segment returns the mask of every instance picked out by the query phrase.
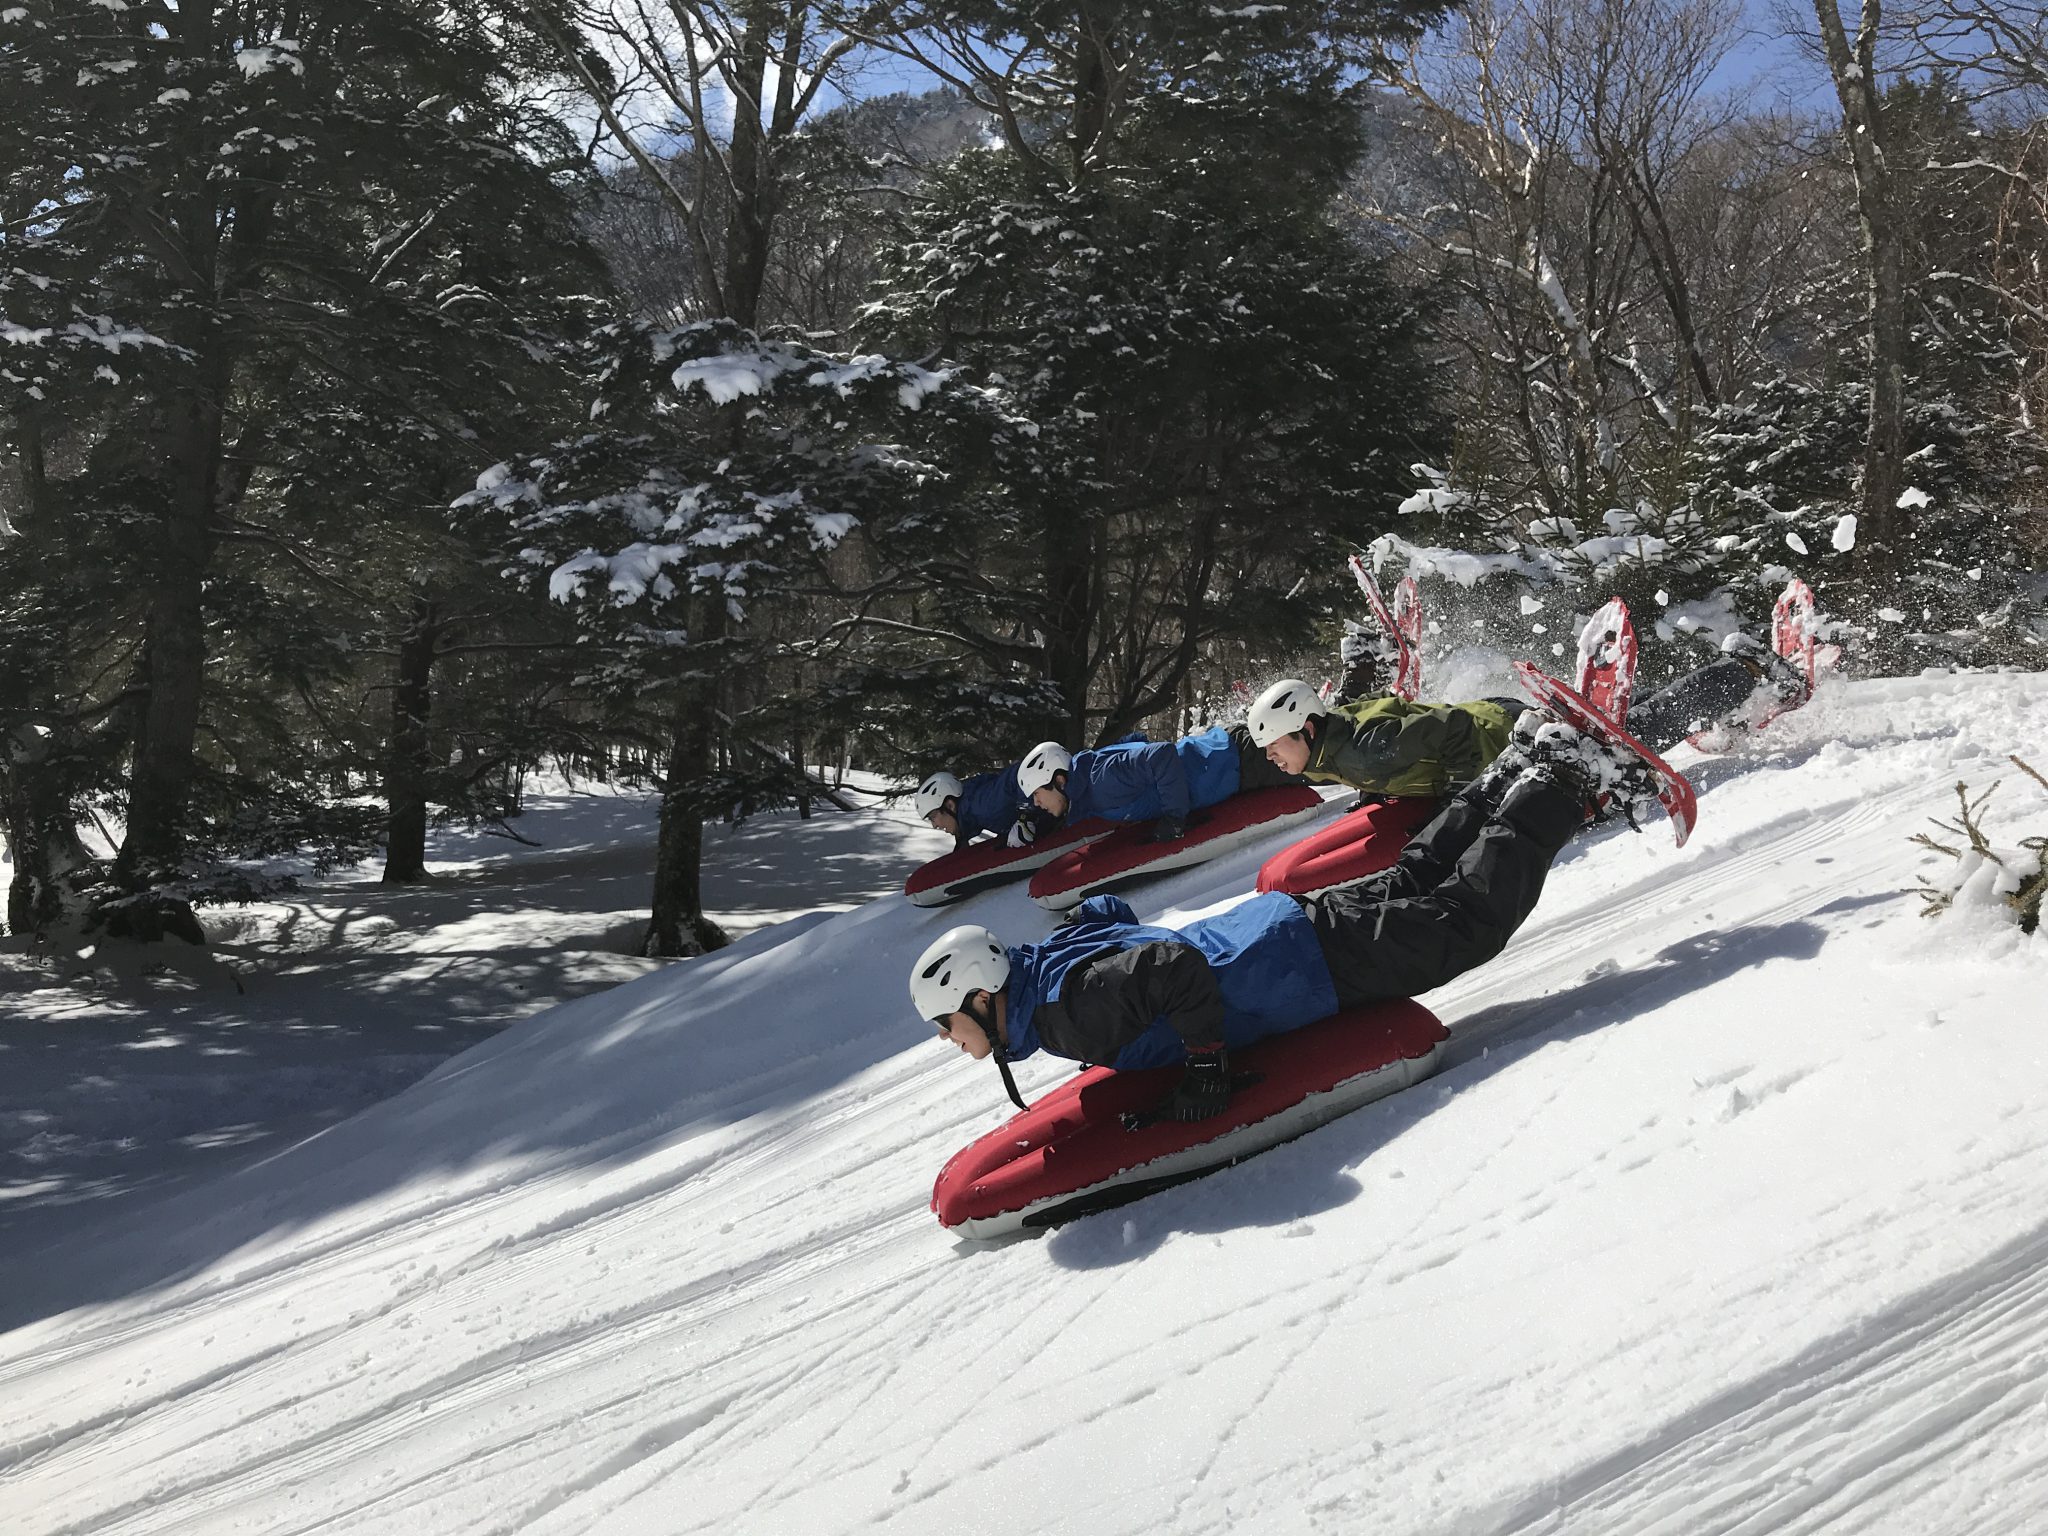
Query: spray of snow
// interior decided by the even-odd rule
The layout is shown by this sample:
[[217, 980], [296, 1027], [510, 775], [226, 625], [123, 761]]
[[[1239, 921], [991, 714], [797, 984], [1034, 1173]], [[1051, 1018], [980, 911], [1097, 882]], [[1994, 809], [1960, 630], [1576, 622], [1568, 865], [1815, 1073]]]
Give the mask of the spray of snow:
[[1514, 575], [1539, 586], [1555, 581], [1558, 569], [1555, 560], [1540, 552], [1530, 555], [1508, 552], [1481, 555], [1466, 550], [1415, 545], [1387, 533], [1368, 546], [1373, 569], [1382, 570], [1391, 562], [1398, 562], [1403, 574], [1422, 579], [1431, 576], [1469, 589], [1493, 576]]

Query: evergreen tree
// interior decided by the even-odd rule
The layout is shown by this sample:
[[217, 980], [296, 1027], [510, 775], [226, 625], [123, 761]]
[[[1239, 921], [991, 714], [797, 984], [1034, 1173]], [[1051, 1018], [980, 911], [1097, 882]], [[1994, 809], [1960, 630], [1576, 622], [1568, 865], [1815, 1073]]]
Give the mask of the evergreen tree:
[[1005, 145], [965, 155], [933, 184], [868, 316], [869, 334], [908, 354], [942, 356], [1007, 389], [1040, 431], [1039, 479], [1019, 487], [1025, 538], [933, 545], [926, 553], [933, 625], [987, 660], [1028, 661], [1059, 698], [1046, 730], [1076, 743], [1106, 739], [1181, 703], [1202, 658], [1227, 636], [1263, 643], [1301, 634], [1307, 605], [1282, 601], [1307, 577], [1342, 572], [1337, 553], [1377, 527], [1378, 511], [1409, 485], [1408, 464], [1436, 450], [1443, 426], [1420, 353], [1421, 308], [1334, 227], [1330, 206], [1360, 147], [1344, 66], [1424, 8], [1330, 6], [1223, 9], [1172, 6], [927, 7], [963, 86], [992, 109]]
[[873, 356], [836, 358], [792, 342], [765, 341], [731, 321], [705, 321], [673, 330], [621, 324], [598, 338], [607, 363], [590, 431], [485, 474], [459, 505], [498, 541], [509, 576], [566, 606], [584, 636], [581, 688], [619, 710], [635, 712], [649, 739], [666, 740], [659, 868], [645, 954], [697, 954], [724, 941], [702, 912], [697, 845], [706, 816], [738, 816], [796, 799], [808, 789], [798, 765], [768, 744], [809, 708], [776, 686], [794, 659], [839, 666], [839, 647], [794, 638], [774, 621], [781, 605], [838, 591], [836, 561], [887, 566], [895, 542], [925, 537], [976, 516], [983, 484], [971, 468], [983, 452], [1002, 460], [1022, 435], [991, 396], [939, 373]]
[[[18, 493], [7, 600], [49, 644], [0, 701], [0, 727], [42, 744], [10, 765], [7, 801], [55, 831], [93, 793], [114, 798], [127, 826], [112, 873], [117, 892], [194, 891], [195, 861], [270, 848], [308, 831], [358, 850], [367, 829], [329, 806], [348, 765], [325, 748], [310, 701], [349, 672], [375, 618], [379, 539], [386, 574], [405, 566], [394, 516], [418, 518], [483, 460], [475, 440], [525, 409], [500, 403], [545, 370], [552, 335], [575, 318], [577, 246], [560, 175], [573, 146], [514, 86], [541, 57], [497, 7], [472, 0], [161, 8], [32, 0], [0, 13], [0, 163], [9, 164], [2, 310], [9, 330], [5, 425]], [[70, 856], [30, 850], [36, 885]], [[64, 620], [80, 601], [94, 601], [91, 623]]]

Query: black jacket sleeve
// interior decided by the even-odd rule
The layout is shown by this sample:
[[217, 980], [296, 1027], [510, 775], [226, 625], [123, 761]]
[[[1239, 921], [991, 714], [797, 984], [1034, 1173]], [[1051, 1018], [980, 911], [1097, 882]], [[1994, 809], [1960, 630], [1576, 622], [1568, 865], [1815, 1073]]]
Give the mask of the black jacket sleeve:
[[1224, 1008], [1219, 984], [1204, 955], [1188, 944], [1158, 941], [1103, 954], [1082, 963], [1065, 978], [1058, 1001], [1041, 1005], [1034, 1017], [1041, 1044], [1060, 1056], [1105, 1065], [1163, 1015], [1190, 1050], [1214, 1048], [1224, 1042]]

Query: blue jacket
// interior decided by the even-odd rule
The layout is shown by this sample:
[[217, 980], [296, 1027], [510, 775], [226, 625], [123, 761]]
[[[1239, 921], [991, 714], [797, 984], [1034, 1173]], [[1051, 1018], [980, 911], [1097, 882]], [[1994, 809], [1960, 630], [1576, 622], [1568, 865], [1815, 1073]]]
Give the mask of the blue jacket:
[[1069, 823], [1095, 816], [1115, 821], [1147, 821], [1166, 815], [1185, 821], [1191, 811], [1213, 805], [1235, 794], [1241, 785], [1238, 752], [1225, 727], [1216, 727], [1171, 743], [1121, 742], [1077, 753], [1067, 779]]
[[[1010, 948], [1005, 1025], [1011, 1058], [1026, 1057], [1041, 1048], [1032, 1017], [1042, 1001], [1058, 1001], [1066, 975], [1084, 958], [1161, 941], [1186, 943], [1201, 951], [1216, 975], [1223, 999], [1225, 1043], [1233, 1048], [1316, 1021], [1338, 1011], [1336, 991], [1313, 929], [1297, 900], [1283, 893], [1257, 895], [1216, 916], [1197, 920], [1179, 931], [1142, 924], [1119, 896], [1095, 896], [1079, 904], [1075, 918], [1038, 943]], [[1183, 1040], [1162, 1015], [1142, 1034], [1121, 1049], [1111, 1064], [1121, 1071], [1169, 1065], [1185, 1058]]]
[[1007, 833], [1024, 801], [1017, 779], [1016, 764], [1005, 769], [977, 774], [963, 781], [962, 793], [957, 797], [958, 828], [957, 841], [963, 843], [985, 832]]

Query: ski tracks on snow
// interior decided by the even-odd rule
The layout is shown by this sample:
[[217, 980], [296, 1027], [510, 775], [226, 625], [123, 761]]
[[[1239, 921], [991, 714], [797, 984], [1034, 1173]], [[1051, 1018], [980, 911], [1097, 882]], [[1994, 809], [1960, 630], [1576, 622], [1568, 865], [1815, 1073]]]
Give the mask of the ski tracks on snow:
[[1605, 1536], [1804, 1536], [1808, 1533], [1971, 1531], [1976, 1536], [2029, 1536], [2040, 1529], [2048, 1491], [2048, 1223], [1962, 1274], [1947, 1277], [1768, 1372], [1729, 1386], [1653, 1434], [1569, 1475], [1528, 1505], [1473, 1525], [1506, 1533]]
[[[790, 1323], [807, 1329], [896, 1285], [894, 1273], [844, 1286], [835, 1273], [879, 1255], [916, 1253], [903, 1239], [924, 1224], [920, 1205], [908, 1196], [893, 1214], [850, 1202], [846, 1224], [781, 1239], [744, 1261], [616, 1287], [626, 1304], [576, 1296], [576, 1270], [672, 1264], [677, 1230], [747, 1221], [773, 1232], [781, 1199], [737, 1205], [732, 1194], [782, 1185], [757, 1176], [768, 1165], [799, 1169], [842, 1145], [847, 1124], [870, 1116], [864, 1140], [880, 1160], [924, 1150], [914, 1125], [882, 1139], [891, 1099], [920, 1086], [910, 1071], [888, 1083], [829, 1095], [789, 1117], [742, 1122], [735, 1139], [642, 1160], [621, 1154], [609, 1189], [586, 1168], [528, 1178], [323, 1242], [299, 1263], [260, 1264], [9, 1365], [0, 1386], [69, 1359], [117, 1359], [125, 1341], [150, 1340], [160, 1370], [166, 1331], [188, 1336], [175, 1358], [220, 1362], [146, 1387], [147, 1369], [119, 1410], [48, 1426], [0, 1449], [8, 1480], [43, 1486], [42, 1507], [82, 1512], [46, 1528], [51, 1536], [173, 1530], [253, 1503], [269, 1505], [293, 1485], [347, 1483], [351, 1468], [379, 1459], [379, 1449], [448, 1432], [449, 1448], [430, 1473], [391, 1484], [366, 1480], [361, 1495], [339, 1501], [358, 1530], [385, 1516], [400, 1530], [419, 1529], [416, 1499], [447, 1498], [516, 1466], [548, 1487], [513, 1525], [449, 1518], [435, 1529], [512, 1530], [568, 1504], [712, 1426], [773, 1377], [742, 1368], [742, 1384], [705, 1402], [704, 1379], [735, 1362], [691, 1343], [748, 1298], [826, 1290], [832, 1296]], [[350, 1295], [400, 1228], [413, 1262], [382, 1277], [383, 1299], [328, 1325], [315, 1321], [319, 1298]], [[102, 1451], [157, 1469], [140, 1498], [96, 1502], [91, 1496]], [[368, 1376], [382, 1388], [363, 1391], [361, 1363], [409, 1350], [444, 1368]], [[621, 1386], [610, 1365], [623, 1353], [675, 1357], [675, 1368]], [[242, 1328], [225, 1340], [211, 1309], [220, 1291], [234, 1292]], [[552, 1294], [566, 1320], [529, 1332], [533, 1298]], [[647, 1429], [648, 1400], [695, 1404]], [[589, 1447], [615, 1440], [620, 1448], [591, 1466]], [[207, 1448], [234, 1442], [233, 1459], [218, 1463]], [[264, 1528], [295, 1530], [289, 1517]], [[561, 1196], [534, 1198], [555, 1182]]]

